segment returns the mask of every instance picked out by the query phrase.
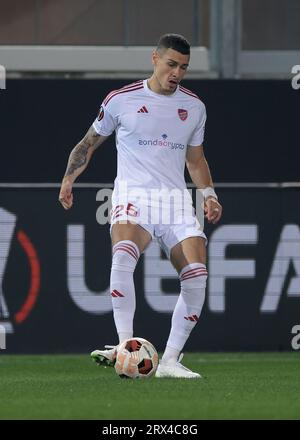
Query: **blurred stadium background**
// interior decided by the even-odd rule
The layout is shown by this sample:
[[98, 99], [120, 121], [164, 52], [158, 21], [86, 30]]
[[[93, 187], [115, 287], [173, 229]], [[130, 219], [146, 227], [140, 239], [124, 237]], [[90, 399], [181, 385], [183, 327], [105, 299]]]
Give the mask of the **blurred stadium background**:
[[[108, 227], [96, 223], [97, 190], [111, 186], [116, 172], [116, 156], [113, 137], [102, 147], [75, 186], [75, 207], [67, 213], [58, 204], [58, 191], [70, 151], [92, 123], [103, 99], [109, 91], [151, 74], [150, 55], [160, 35], [169, 32], [182, 33], [192, 44], [191, 66], [183, 84], [198, 94], [206, 105], [208, 114], [205, 143], [205, 150], [224, 210], [223, 220], [216, 227], [207, 226], [209, 279], [205, 306], [201, 318], [186, 347], [186, 351], [297, 351], [300, 347], [300, 234], [299, 174], [300, 32], [300, 3], [296, 0], [112, 0], [1, 0], [0, 12], [0, 131], [1, 135], [0, 186], [0, 304], [1, 354], [64, 353], [84, 353], [116, 340], [108, 289], [111, 255]], [[179, 288], [175, 273], [154, 243], [140, 260], [136, 275], [137, 306], [135, 333], [152, 341], [161, 351], [168, 334], [172, 310]]]
[[[1, 2], [0, 31], [0, 64], [6, 68], [6, 88], [0, 91], [2, 157], [0, 163], [1, 177], [0, 236], [1, 323], [7, 330], [7, 352], [49, 352], [82, 351], [115, 340], [108, 290], [110, 256], [108, 228], [97, 224], [95, 214], [99, 204], [96, 200], [97, 190], [112, 183], [116, 173], [116, 156], [113, 136], [96, 155], [89, 168], [78, 180], [74, 210], [65, 213], [57, 203], [58, 190], [70, 151], [92, 122], [104, 96], [111, 90], [151, 74], [150, 54], [161, 33], [176, 31], [185, 35], [193, 45], [191, 67], [184, 84], [195, 91], [206, 103], [208, 114], [205, 149], [224, 208], [223, 221], [215, 227], [206, 226], [210, 241], [208, 250], [209, 282], [206, 304], [201, 320], [189, 343], [189, 350], [291, 349], [292, 327], [299, 323], [300, 292], [299, 177], [299, 106], [300, 90], [293, 88], [293, 67], [300, 63], [299, 31], [300, 6], [298, 1], [274, 1], [200, 0], [151, 2], [130, 0], [96, 1], [15, 0]], [[175, 274], [154, 244], [146, 253], [137, 272], [138, 311], [136, 318], [136, 332], [150, 338], [161, 349], [169, 328], [170, 315], [178, 290]], [[152, 328], [153, 318], [159, 324]]]

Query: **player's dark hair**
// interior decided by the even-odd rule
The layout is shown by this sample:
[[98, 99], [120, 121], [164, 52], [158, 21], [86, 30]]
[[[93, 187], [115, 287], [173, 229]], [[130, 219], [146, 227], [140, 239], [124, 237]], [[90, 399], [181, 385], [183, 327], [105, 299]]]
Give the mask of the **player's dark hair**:
[[170, 33], [171, 34], [166, 34], [161, 36], [158, 43], [157, 48], [157, 50], [162, 49], [169, 49], [169, 48], [181, 53], [181, 54], [188, 55], [190, 54], [190, 44], [185, 37], [182, 36], [182, 35]]

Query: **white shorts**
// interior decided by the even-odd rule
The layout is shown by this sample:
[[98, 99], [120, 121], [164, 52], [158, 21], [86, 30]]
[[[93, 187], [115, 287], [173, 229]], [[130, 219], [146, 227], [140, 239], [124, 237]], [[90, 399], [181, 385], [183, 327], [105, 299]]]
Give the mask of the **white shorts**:
[[120, 203], [119, 201], [112, 202], [112, 207], [110, 221], [111, 226], [110, 231], [115, 223], [135, 223], [139, 225], [149, 233], [152, 239], [157, 241], [165, 253], [168, 258], [170, 258], [171, 249], [178, 243], [190, 237], [202, 237], [207, 244], [207, 239], [199, 222], [195, 214], [194, 208], [191, 206], [187, 209], [177, 209], [173, 206], [163, 208], [143, 205], [136, 199], [131, 202]]

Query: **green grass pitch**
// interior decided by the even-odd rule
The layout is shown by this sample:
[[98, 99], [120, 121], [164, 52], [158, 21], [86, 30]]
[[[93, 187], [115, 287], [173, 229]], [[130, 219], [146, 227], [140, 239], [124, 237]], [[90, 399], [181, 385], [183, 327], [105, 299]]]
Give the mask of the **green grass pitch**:
[[99, 367], [91, 361], [88, 355], [7, 355], [1, 353], [0, 360], [0, 419], [85, 419], [108, 420], [190, 420], [213, 419], [300, 419], [300, 353], [294, 352], [280, 353], [201, 353], [185, 354], [184, 365], [202, 374], [201, 380], [168, 379], [126, 380], [118, 378], [113, 368]]

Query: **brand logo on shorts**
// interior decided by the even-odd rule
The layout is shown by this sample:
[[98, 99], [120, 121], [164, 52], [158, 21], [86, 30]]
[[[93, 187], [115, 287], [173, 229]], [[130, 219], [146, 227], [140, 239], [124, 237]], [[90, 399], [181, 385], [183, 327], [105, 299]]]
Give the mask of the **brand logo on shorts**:
[[187, 119], [188, 115], [188, 111], [184, 109], [178, 109], [178, 114], [181, 120], [184, 121]]

